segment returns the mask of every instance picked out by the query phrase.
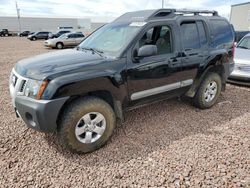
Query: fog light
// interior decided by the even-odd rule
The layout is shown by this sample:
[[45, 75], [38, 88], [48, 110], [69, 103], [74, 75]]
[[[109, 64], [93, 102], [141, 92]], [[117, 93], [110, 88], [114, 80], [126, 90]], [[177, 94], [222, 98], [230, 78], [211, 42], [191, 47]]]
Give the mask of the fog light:
[[33, 117], [30, 113], [26, 112], [25, 116], [30, 125], [34, 127], [36, 126], [36, 123], [33, 119]]

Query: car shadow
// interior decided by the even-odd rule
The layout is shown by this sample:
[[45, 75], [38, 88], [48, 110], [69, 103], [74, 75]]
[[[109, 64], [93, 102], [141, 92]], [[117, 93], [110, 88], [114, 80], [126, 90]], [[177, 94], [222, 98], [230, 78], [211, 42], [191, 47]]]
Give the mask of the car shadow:
[[133, 159], [147, 157], [149, 153], [159, 150], [165, 149], [175, 141], [197, 134], [211, 134], [212, 127], [222, 125], [248, 112], [248, 108], [242, 109], [241, 111], [237, 110], [243, 105], [240, 101], [241, 97], [244, 97], [248, 91], [242, 91], [236, 96], [232, 96], [230, 90], [235, 89], [231, 86], [227, 93], [223, 93], [215, 106], [210, 109], [204, 110], [198, 109], [192, 106], [192, 101], [188, 98], [182, 98], [163, 101], [147, 106], [130, 111], [126, 113], [126, 119], [124, 123], [118, 123], [118, 124], [110, 141], [102, 148], [92, 153], [80, 155], [71, 153], [61, 147], [55, 135], [44, 134], [44, 136], [50, 146], [55, 149], [65, 158], [73, 161], [82, 165], [91, 166], [95, 166], [98, 161], [102, 161], [102, 164], [106, 166], [112, 163], [122, 163]]

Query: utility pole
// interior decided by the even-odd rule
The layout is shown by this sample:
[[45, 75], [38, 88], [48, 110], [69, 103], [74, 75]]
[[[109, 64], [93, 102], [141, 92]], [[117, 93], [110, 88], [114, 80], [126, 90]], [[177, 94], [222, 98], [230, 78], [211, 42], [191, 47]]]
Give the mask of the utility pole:
[[18, 7], [17, 0], [16, 3], [16, 8], [18, 21], [19, 27], [19, 31], [21, 34], [21, 29], [20, 16], [20, 9]]
[[162, 8], [164, 8], [164, 0], [162, 0]]

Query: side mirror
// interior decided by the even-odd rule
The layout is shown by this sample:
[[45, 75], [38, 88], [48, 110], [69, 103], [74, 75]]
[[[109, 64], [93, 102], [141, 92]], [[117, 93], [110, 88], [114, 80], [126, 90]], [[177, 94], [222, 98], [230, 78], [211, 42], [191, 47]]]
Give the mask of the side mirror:
[[157, 54], [157, 49], [156, 45], [146, 45], [142, 46], [140, 49], [139, 47], [138, 53], [138, 57], [145, 57], [152, 56]]

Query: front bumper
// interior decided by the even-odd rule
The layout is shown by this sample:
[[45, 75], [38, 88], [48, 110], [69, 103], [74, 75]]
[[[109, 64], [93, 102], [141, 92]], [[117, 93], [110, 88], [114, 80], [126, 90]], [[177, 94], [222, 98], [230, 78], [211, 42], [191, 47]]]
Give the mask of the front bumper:
[[250, 85], [250, 65], [246, 65], [236, 64], [234, 71], [231, 73], [228, 79], [228, 82], [239, 84]]
[[18, 115], [20, 115], [23, 120], [26, 124], [29, 127], [42, 132], [53, 132], [56, 130], [57, 126], [57, 119], [61, 109], [64, 104], [69, 97], [67, 97], [51, 100], [36, 100], [28, 97], [22, 96], [17, 96], [15, 99], [15, 107]]
[[47, 47], [52, 47], [50, 48], [55, 47], [55, 45], [51, 43], [44, 42], [44, 46]]

